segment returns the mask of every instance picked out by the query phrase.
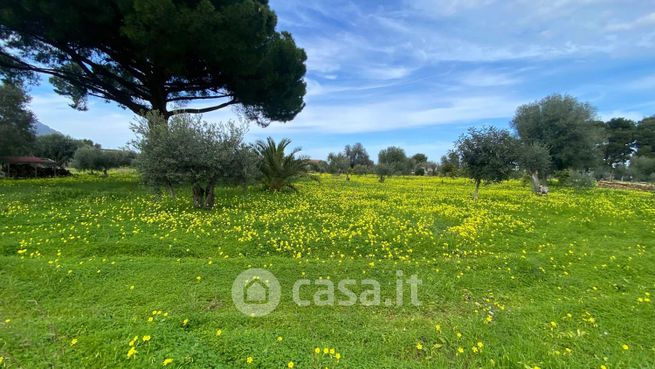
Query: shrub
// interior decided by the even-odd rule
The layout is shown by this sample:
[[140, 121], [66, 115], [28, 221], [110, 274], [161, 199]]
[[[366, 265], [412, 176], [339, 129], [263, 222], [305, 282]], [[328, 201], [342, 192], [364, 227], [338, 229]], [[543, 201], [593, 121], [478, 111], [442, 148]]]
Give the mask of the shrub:
[[297, 190], [293, 183], [297, 180], [307, 175], [307, 159], [295, 157], [300, 150], [299, 148], [292, 150], [289, 154], [285, 154], [285, 149], [292, 142], [288, 139], [282, 139], [278, 144], [269, 136], [266, 141], [258, 141], [255, 148], [260, 158], [260, 163], [259, 168], [261, 172], [260, 182], [269, 190], [276, 192], [286, 189]]
[[585, 172], [570, 169], [562, 172], [566, 172], [560, 176], [560, 185], [566, 186], [578, 189], [592, 188], [596, 185], [596, 181], [594, 176], [592, 172]]

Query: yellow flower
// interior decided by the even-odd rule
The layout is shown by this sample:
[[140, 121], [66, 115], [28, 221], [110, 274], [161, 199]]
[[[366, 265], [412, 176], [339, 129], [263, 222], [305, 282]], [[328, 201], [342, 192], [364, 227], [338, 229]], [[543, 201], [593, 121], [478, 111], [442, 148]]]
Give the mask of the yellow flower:
[[416, 345], [416, 349], [418, 350], [422, 350], [423, 348], [423, 346], [421, 342], [418, 342]]
[[2, 356], [0, 356], [0, 363], [1, 365], [4, 361], [4, 357]]
[[555, 328], [559, 325], [554, 321], [551, 321], [550, 323], [551, 327]]
[[477, 343], [478, 348], [482, 349], [484, 346], [483, 342], [479, 341]]
[[602, 365], [601, 363], [600, 368], [601, 369], [607, 369], [609, 368], [605, 365]]
[[323, 349], [323, 353], [326, 354], [330, 353], [329, 352], [329, 348], [325, 347]]
[[167, 358], [162, 362], [162, 366], [166, 366], [172, 363], [173, 361], [173, 359], [171, 358]]
[[464, 352], [464, 349], [462, 347], [458, 347], [457, 350], [458, 354], [460, 354]]
[[73, 338], [70, 342], [70, 346], [74, 346], [75, 345], [78, 343], [78, 339], [77, 338]]
[[440, 324], [436, 324], [435, 327], [436, 332], [441, 332], [441, 328]]
[[317, 347], [314, 349], [314, 353], [316, 354], [320, 354], [321, 350], [319, 347]]
[[153, 322], [154, 318], [152, 316], [148, 318], [148, 322]]
[[189, 322], [189, 319], [184, 319], [182, 323], [183, 323], [183, 326], [187, 326]]
[[330, 348], [329, 353], [331, 354], [329, 355], [334, 355], [336, 351], [335, 350], [334, 348]]
[[133, 357], [134, 357], [137, 352], [137, 350], [133, 347], [131, 347], [128, 352], [127, 355], [128, 359], [132, 358]]
[[151, 340], [151, 336], [149, 335], [145, 335], [142, 337], [142, 341], [145, 342], [147, 342]]
[[627, 344], [623, 344], [622, 346], [623, 350], [629, 350], [629, 346]]
[[292, 361], [288, 362], [287, 366], [289, 369], [293, 369], [294, 367], [294, 363], [295, 362]]
[[338, 360], [340, 360], [341, 356], [341, 354], [337, 352], [335, 355], [335, 358]]
[[217, 335], [215, 336], [220, 336], [222, 335], [222, 331], [221, 329], [217, 329], [215, 334]]
[[282, 336], [278, 336], [277, 339], [278, 342], [280, 342], [284, 339], [283, 338]]
[[250, 356], [246, 358], [246, 363], [249, 364], [253, 363], [253, 359], [254, 361], [253, 357]]
[[462, 333], [458, 332], [456, 334], [457, 338], [461, 338], [462, 337]]
[[11, 321], [11, 319], [5, 319], [5, 323], [10, 323]]
[[201, 276], [197, 276], [196, 279], [197, 281], [201, 281], [202, 279], [202, 277]]

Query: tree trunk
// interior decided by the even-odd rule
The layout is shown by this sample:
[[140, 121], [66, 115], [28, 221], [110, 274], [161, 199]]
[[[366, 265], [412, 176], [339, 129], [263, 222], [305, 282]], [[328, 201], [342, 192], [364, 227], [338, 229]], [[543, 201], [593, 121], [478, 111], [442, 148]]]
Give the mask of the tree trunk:
[[215, 195], [214, 190], [215, 186], [215, 182], [214, 180], [210, 180], [205, 190], [206, 197], [205, 202], [205, 208], [208, 209], [212, 209], [215, 203]]
[[204, 204], [205, 200], [205, 191], [199, 184], [195, 183], [192, 187], [193, 197], [194, 207], [198, 208], [202, 208]]
[[540, 193], [539, 192], [540, 185], [541, 185], [537, 170], [533, 172], [531, 174], [531, 180], [533, 191], [536, 194]]
[[476, 179], [475, 182], [475, 188], [473, 196], [474, 200], [477, 201], [478, 199], [479, 189], [481, 181], [481, 180]]

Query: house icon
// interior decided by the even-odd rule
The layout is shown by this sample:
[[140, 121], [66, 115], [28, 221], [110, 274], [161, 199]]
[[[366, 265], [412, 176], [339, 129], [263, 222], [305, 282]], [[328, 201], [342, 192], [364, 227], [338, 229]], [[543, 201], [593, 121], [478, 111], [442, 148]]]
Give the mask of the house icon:
[[267, 304], [269, 300], [269, 286], [265, 283], [258, 277], [254, 277], [253, 279], [246, 284], [243, 290], [244, 295], [242, 300], [247, 304]]

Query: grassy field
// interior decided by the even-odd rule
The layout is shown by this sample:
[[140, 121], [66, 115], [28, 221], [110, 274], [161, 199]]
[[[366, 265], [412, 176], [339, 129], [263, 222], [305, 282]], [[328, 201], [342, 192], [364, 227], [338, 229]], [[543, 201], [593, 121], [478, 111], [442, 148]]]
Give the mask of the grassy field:
[[[0, 181], [0, 367], [13, 368], [370, 368], [655, 368], [655, 249], [655, 196], [651, 193], [601, 189], [579, 192], [557, 188], [547, 197], [535, 197], [518, 181], [483, 187], [479, 202], [471, 201], [472, 183], [462, 179], [420, 178], [390, 178], [379, 184], [374, 177], [333, 178], [324, 175], [319, 182], [300, 183], [300, 193], [273, 194], [253, 189], [219, 189], [217, 207], [212, 211], [193, 210], [186, 192], [176, 201], [155, 199], [130, 172], [113, 172], [108, 179], [85, 175], [63, 179]], [[338, 281], [343, 278], [379, 280], [382, 297], [394, 296], [397, 269], [423, 280], [417, 291], [421, 305], [367, 306], [296, 306], [290, 288], [298, 278]], [[282, 287], [282, 299], [276, 310], [265, 317], [247, 317], [234, 307], [231, 296], [232, 281], [241, 272], [254, 266], [274, 272]], [[314, 291], [310, 285], [305, 292], [308, 300]]]

